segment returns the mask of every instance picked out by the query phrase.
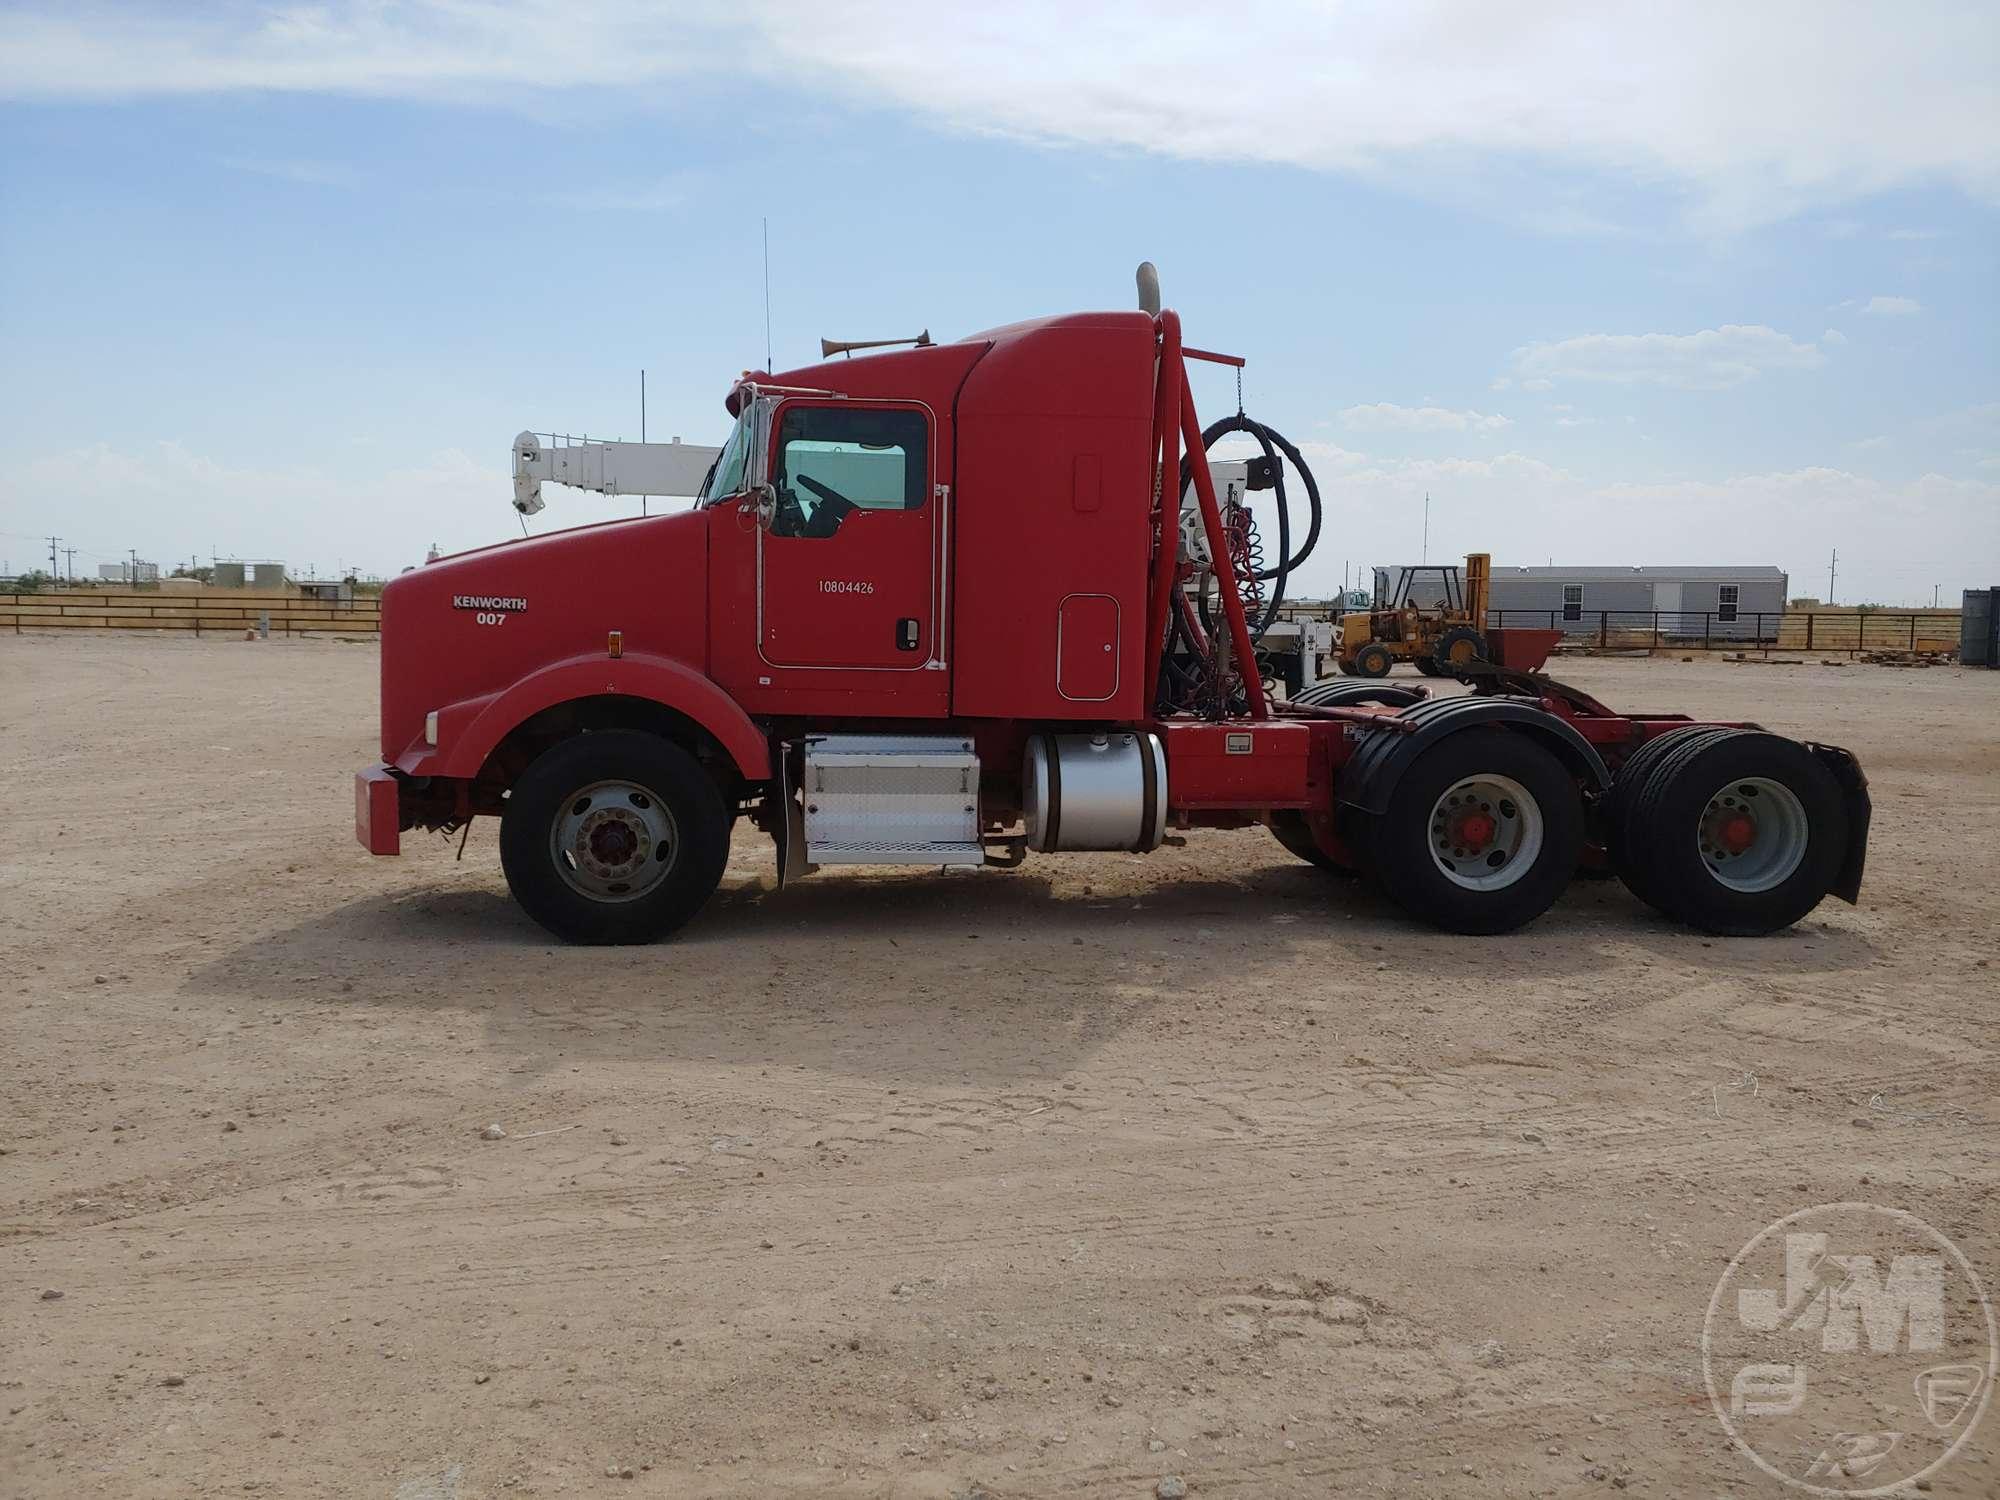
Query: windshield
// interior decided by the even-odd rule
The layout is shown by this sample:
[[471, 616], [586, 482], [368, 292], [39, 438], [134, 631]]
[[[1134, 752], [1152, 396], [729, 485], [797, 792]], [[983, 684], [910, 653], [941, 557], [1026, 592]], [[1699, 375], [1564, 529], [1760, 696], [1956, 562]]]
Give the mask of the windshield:
[[746, 454], [749, 448], [748, 432], [753, 405], [746, 402], [723, 448], [704, 481], [697, 503], [705, 506], [719, 499], [738, 493], [745, 488], [743, 481]]
[[771, 415], [775, 402], [771, 397], [752, 394], [742, 401], [737, 420], [719, 456], [707, 475], [697, 498], [698, 508], [749, 491], [765, 481], [766, 457]]

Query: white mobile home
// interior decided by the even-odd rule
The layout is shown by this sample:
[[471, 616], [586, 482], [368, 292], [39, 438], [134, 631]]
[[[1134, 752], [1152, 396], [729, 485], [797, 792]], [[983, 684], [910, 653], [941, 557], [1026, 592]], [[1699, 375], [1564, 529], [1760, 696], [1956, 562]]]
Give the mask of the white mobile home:
[[1488, 623], [1494, 625], [1541, 626], [1578, 634], [1656, 629], [1662, 639], [1717, 638], [1743, 640], [1774, 639], [1789, 593], [1788, 574], [1771, 565], [1624, 567], [1508, 567], [1496, 563], [1492, 568]]

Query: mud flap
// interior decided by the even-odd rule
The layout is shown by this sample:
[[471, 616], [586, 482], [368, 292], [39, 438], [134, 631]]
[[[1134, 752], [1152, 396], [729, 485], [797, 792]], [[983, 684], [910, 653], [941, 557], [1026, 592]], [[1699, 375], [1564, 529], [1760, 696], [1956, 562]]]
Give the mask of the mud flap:
[[772, 825], [777, 845], [777, 886], [781, 889], [813, 872], [817, 867], [807, 863], [803, 805], [797, 793], [803, 770], [803, 744], [779, 745], [777, 755], [779, 808]]
[[1852, 905], [1856, 904], [1863, 875], [1872, 807], [1865, 776], [1852, 753], [1842, 748], [1806, 742], [1806, 748], [1830, 770], [1840, 788], [1848, 817], [1849, 839], [1840, 869], [1829, 892]]

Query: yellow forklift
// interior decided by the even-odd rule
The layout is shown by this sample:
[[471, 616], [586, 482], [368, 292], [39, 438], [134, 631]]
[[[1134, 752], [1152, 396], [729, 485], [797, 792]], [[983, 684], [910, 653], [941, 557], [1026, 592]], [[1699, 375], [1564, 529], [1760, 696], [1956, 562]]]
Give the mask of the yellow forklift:
[[[1398, 569], [1395, 585], [1367, 611], [1343, 614], [1338, 659], [1343, 674], [1368, 678], [1385, 677], [1397, 661], [1412, 661], [1427, 677], [1457, 676], [1471, 661], [1493, 661], [1485, 631], [1489, 594], [1490, 554], [1470, 554], [1462, 570], [1456, 565], [1411, 565]], [[1435, 604], [1419, 604], [1412, 597], [1418, 593], [1438, 599]]]

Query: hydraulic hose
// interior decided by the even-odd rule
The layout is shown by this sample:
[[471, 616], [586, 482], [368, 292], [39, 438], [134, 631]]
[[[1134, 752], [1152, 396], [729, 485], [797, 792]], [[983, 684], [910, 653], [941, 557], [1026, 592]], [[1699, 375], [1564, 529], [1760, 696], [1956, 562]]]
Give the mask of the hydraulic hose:
[[[1311, 556], [1322, 532], [1323, 506], [1315, 476], [1296, 447], [1278, 431], [1240, 412], [1212, 423], [1202, 434], [1204, 453], [1226, 434], [1243, 433], [1254, 438], [1271, 466], [1279, 529], [1277, 562], [1259, 568], [1261, 548], [1251, 516], [1245, 554], [1250, 579], [1273, 585], [1249, 626], [1253, 642], [1263, 636], [1283, 606], [1289, 574]], [[1156, 692], [1162, 712], [1192, 709], [1219, 715], [1240, 708], [1241, 691], [1211, 681], [1217, 624], [1211, 612], [1209, 589], [1206, 584], [1193, 601], [1195, 618], [1210, 642], [1199, 642], [1178, 610], [1169, 613], [1168, 639]], [[1282, 454], [1304, 481], [1309, 514], [1302, 540], [1295, 551], [1291, 546], [1292, 522]], [[1192, 480], [1191, 455], [1182, 458], [1179, 494], [1184, 495]], [[1235, 566], [1237, 558], [1221, 559], [1221, 565]]]
[[[1322, 501], [1315, 477], [1296, 447], [1278, 431], [1240, 412], [1211, 423], [1202, 434], [1205, 453], [1222, 437], [1239, 431], [1255, 438], [1274, 472], [1273, 496], [1276, 503], [1279, 529], [1278, 562], [1253, 574], [1256, 580], [1274, 584], [1260, 614], [1251, 623], [1251, 635], [1260, 638], [1277, 616], [1285, 596], [1288, 576], [1312, 554], [1321, 534], [1323, 515]], [[1295, 553], [1291, 548], [1291, 516], [1285, 476], [1286, 465], [1277, 458], [1281, 452], [1303, 480], [1310, 514], [1304, 537]], [[1192, 477], [1191, 456], [1182, 459], [1179, 492], [1184, 495]], [[1208, 625], [1206, 591], [1198, 603]]]

